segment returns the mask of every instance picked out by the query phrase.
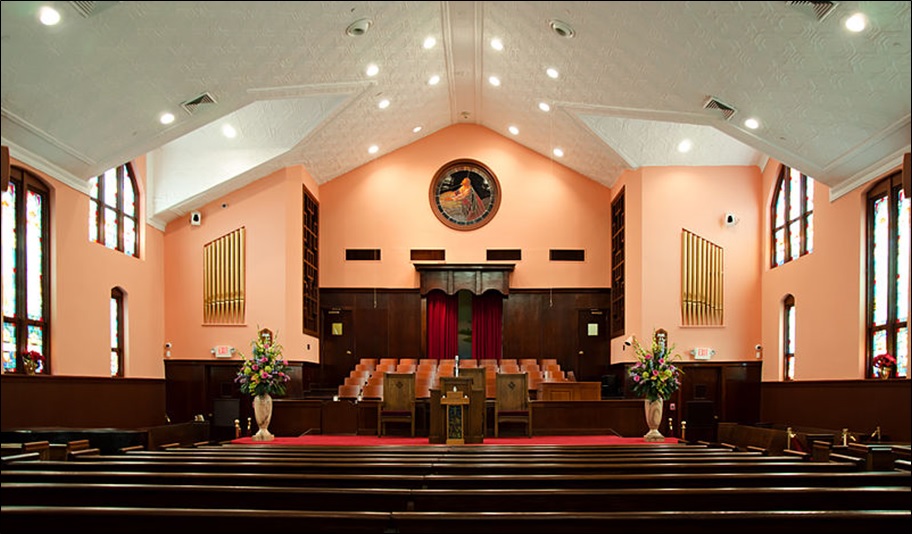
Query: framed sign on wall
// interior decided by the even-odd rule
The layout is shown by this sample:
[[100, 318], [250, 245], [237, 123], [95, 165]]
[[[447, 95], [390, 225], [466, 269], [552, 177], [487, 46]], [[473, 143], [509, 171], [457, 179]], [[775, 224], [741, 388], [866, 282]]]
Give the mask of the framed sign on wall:
[[429, 193], [430, 206], [435, 215], [444, 225], [457, 230], [472, 230], [487, 224], [497, 212], [501, 199], [500, 185], [494, 173], [486, 166], [478, 161], [467, 159], [450, 161], [439, 169], [432, 180]]

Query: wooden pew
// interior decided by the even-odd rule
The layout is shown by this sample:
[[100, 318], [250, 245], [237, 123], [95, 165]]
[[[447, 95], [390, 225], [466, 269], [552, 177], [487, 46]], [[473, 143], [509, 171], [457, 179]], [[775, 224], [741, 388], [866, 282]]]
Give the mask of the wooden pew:
[[875, 472], [859, 471], [854, 472], [826, 471], [809, 472], [779, 471], [735, 473], [723, 472], [694, 473], [682, 478], [670, 473], [608, 474], [502, 474], [498, 475], [432, 474], [427, 475], [304, 473], [255, 474], [239, 472], [214, 473], [210, 472], [102, 471], [31, 470], [14, 469], [0, 471], [0, 482], [156, 484], [167, 485], [293, 486], [302, 487], [348, 487], [460, 489], [491, 488], [578, 488], [582, 489], [696, 487], [753, 487], [772, 486], [807, 487], [912, 486], [912, 474], [906, 471]]
[[704, 534], [708, 532], [737, 532], [741, 534], [767, 534], [771, 531], [822, 531], [839, 534], [854, 534], [867, 531], [908, 531], [912, 524], [910, 513], [901, 511], [858, 511], [824, 510], [799, 512], [753, 511], [713, 512], [692, 511], [632, 513], [628, 512], [528, 512], [492, 514], [483, 512], [346, 512], [270, 511], [266, 517], [257, 509], [221, 509], [117, 508], [103, 507], [88, 509], [79, 507], [11, 506], [3, 505], [0, 510], [5, 527], [17, 531], [51, 531], [75, 524], [99, 534], [130, 532], [137, 534], [159, 534], [180, 525], [181, 529], [190, 532], [211, 532], [247, 534], [264, 530], [298, 532], [305, 524], [308, 533], [369, 532], [396, 532], [402, 534], [464, 534], [468, 532], [496, 532], [504, 534], [603, 534], [609, 524], [612, 530], [638, 532], [672, 532], [683, 534]]

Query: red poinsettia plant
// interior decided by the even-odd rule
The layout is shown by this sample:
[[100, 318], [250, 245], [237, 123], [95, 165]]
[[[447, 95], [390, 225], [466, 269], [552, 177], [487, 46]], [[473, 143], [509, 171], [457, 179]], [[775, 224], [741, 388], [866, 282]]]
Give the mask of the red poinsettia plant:
[[876, 368], [881, 369], [892, 368], [896, 363], [895, 358], [891, 355], [887, 353], [883, 353], [875, 356], [872, 360], [872, 365]]
[[33, 373], [44, 368], [45, 360], [44, 355], [39, 352], [32, 350], [23, 354], [23, 363], [28, 373]]

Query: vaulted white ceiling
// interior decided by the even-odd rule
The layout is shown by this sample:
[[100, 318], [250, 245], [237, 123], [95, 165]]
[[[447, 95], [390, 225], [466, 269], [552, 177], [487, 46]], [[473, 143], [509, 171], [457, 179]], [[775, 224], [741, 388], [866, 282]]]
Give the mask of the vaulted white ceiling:
[[[108, 168], [147, 153], [151, 222], [161, 224], [281, 168], [300, 164], [321, 184], [451, 124], [478, 123], [609, 187], [623, 171], [648, 165], [759, 165], [772, 156], [827, 184], [835, 198], [893, 165], [910, 146], [910, 2], [839, 2], [825, 15], [804, 2], [3, 2], [2, 10], [2, 140], [14, 156], [79, 188]], [[56, 27], [41, 26], [36, 17], [40, 5], [55, 5], [64, 17]], [[857, 10], [868, 16], [868, 29], [849, 33], [842, 23]], [[712, 98], [734, 110], [730, 117], [704, 106]], [[205, 93], [215, 102], [181, 107]], [[157, 119], [166, 110], [177, 120], [165, 127]], [[686, 154], [675, 148], [686, 137], [695, 147]], [[756, 131], [742, 125], [749, 116], [760, 120]], [[226, 139], [221, 130], [230, 123], [238, 135]], [[367, 31], [351, 36], [345, 30], [354, 23]], [[364, 73], [371, 62], [380, 68], [376, 77]], [[423, 48], [426, 37], [437, 39], [434, 48]], [[502, 51], [491, 47], [493, 37], [503, 41]], [[558, 69], [556, 80], [546, 75], [546, 68]], [[539, 110], [540, 101], [551, 105], [549, 113]], [[427, 83], [436, 74], [440, 84]]]

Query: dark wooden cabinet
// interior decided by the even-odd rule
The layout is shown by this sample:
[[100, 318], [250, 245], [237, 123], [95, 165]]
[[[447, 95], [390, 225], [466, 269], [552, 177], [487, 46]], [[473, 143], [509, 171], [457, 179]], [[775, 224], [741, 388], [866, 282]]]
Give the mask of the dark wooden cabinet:
[[[244, 434], [247, 434], [247, 419], [253, 420], [252, 400], [249, 395], [242, 394], [238, 384], [234, 381], [241, 366], [241, 360], [230, 360], [165, 360], [165, 382], [166, 412], [171, 422], [180, 423], [191, 421], [198, 415], [202, 415], [210, 423], [211, 429], [210, 436], [215, 440], [225, 440], [234, 438], [234, 420], [239, 419]], [[303, 398], [303, 379], [304, 375], [302, 362], [288, 362], [289, 370], [292, 379], [287, 386], [285, 398]]]
[[[668, 420], [672, 421], [674, 435], [680, 437], [681, 423], [686, 421], [686, 440], [716, 441], [716, 424], [721, 421], [752, 425], [760, 421], [761, 361], [731, 362], [704, 362], [686, 361], [677, 363], [683, 372], [681, 386], [676, 393], [664, 403], [662, 433], [666, 432]], [[633, 361], [612, 366], [612, 373], [623, 378], [625, 398], [634, 398], [631, 381], [627, 372]]]

